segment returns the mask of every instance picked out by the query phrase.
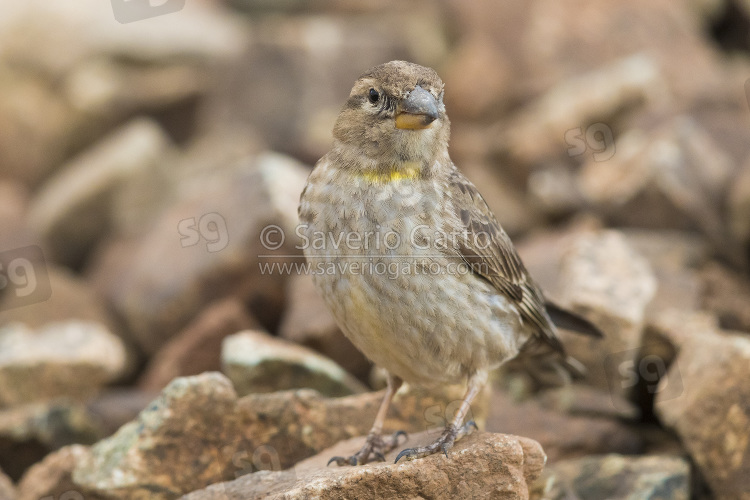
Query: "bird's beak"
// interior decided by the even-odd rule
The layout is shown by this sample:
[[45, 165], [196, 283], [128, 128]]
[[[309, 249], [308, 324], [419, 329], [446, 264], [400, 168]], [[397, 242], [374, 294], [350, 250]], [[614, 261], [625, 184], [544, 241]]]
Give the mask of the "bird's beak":
[[396, 128], [403, 129], [423, 129], [428, 127], [439, 117], [438, 104], [433, 95], [419, 86], [416, 86], [414, 90], [410, 92], [406, 99], [399, 104], [396, 111], [395, 122]]

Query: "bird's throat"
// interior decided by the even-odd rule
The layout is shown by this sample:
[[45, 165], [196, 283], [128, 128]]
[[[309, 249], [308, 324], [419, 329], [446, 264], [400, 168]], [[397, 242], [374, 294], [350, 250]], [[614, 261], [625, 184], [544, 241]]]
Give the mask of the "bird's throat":
[[367, 181], [380, 184], [384, 184], [406, 180], [414, 180], [419, 179], [422, 175], [421, 162], [403, 162], [403, 163], [384, 168], [380, 168], [362, 171], [358, 174]]

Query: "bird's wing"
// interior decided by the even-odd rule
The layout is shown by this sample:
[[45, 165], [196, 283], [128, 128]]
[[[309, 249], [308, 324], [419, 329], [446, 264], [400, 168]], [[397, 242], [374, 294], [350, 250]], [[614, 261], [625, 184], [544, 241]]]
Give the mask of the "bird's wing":
[[457, 234], [455, 250], [468, 265], [473, 273], [486, 280], [518, 308], [523, 322], [534, 326], [535, 335], [531, 340], [530, 344], [542, 343], [562, 353], [564, 349], [545, 309], [545, 299], [541, 290], [533, 281], [517, 253], [511, 241], [474, 185], [454, 166], [449, 178], [449, 194], [456, 217], [446, 218], [461, 226], [448, 228], [451, 234]]

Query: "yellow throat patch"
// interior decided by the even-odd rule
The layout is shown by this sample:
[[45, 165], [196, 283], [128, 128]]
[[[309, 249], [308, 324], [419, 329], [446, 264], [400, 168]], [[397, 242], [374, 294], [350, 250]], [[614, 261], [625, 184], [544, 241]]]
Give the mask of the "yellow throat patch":
[[385, 184], [397, 181], [406, 180], [415, 180], [419, 178], [421, 174], [421, 164], [418, 162], [406, 162], [399, 165], [395, 165], [386, 170], [381, 169], [377, 170], [368, 170], [359, 173], [359, 176], [370, 182], [374, 183]]

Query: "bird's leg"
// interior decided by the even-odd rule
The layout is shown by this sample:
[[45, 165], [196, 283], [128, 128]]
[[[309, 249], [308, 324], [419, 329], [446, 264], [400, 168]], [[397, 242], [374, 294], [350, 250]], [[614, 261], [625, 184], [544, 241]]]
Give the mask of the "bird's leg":
[[463, 421], [469, 410], [471, 403], [487, 382], [488, 374], [486, 371], [476, 373], [469, 378], [467, 391], [455, 416], [452, 422], [448, 424], [443, 432], [437, 440], [430, 444], [422, 447], [410, 448], [401, 451], [396, 458], [395, 462], [397, 462], [402, 458], [409, 460], [420, 458], [442, 451], [448, 457], [448, 451], [453, 445], [455, 441], [468, 434], [477, 427], [473, 420], [463, 424]]
[[381, 434], [383, 429], [383, 425], [392, 400], [395, 394], [403, 383], [401, 379], [388, 373], [387, 378], [387, 389], [378, 411], [373, 425], [367, 436], [365, 443], [359, 452], [347, 458], [338, 456], [331, 458], [328, 463], [330, 465], [333, 461], [340, 465], [360, 465], [367, 464], [371, 455], [381, 461], [385, 461], [385, 454], [400, 444], [398, 440], [399, 436], [406, 436], [405, 431], [398, 431], [388, 438], [384, 440]]

